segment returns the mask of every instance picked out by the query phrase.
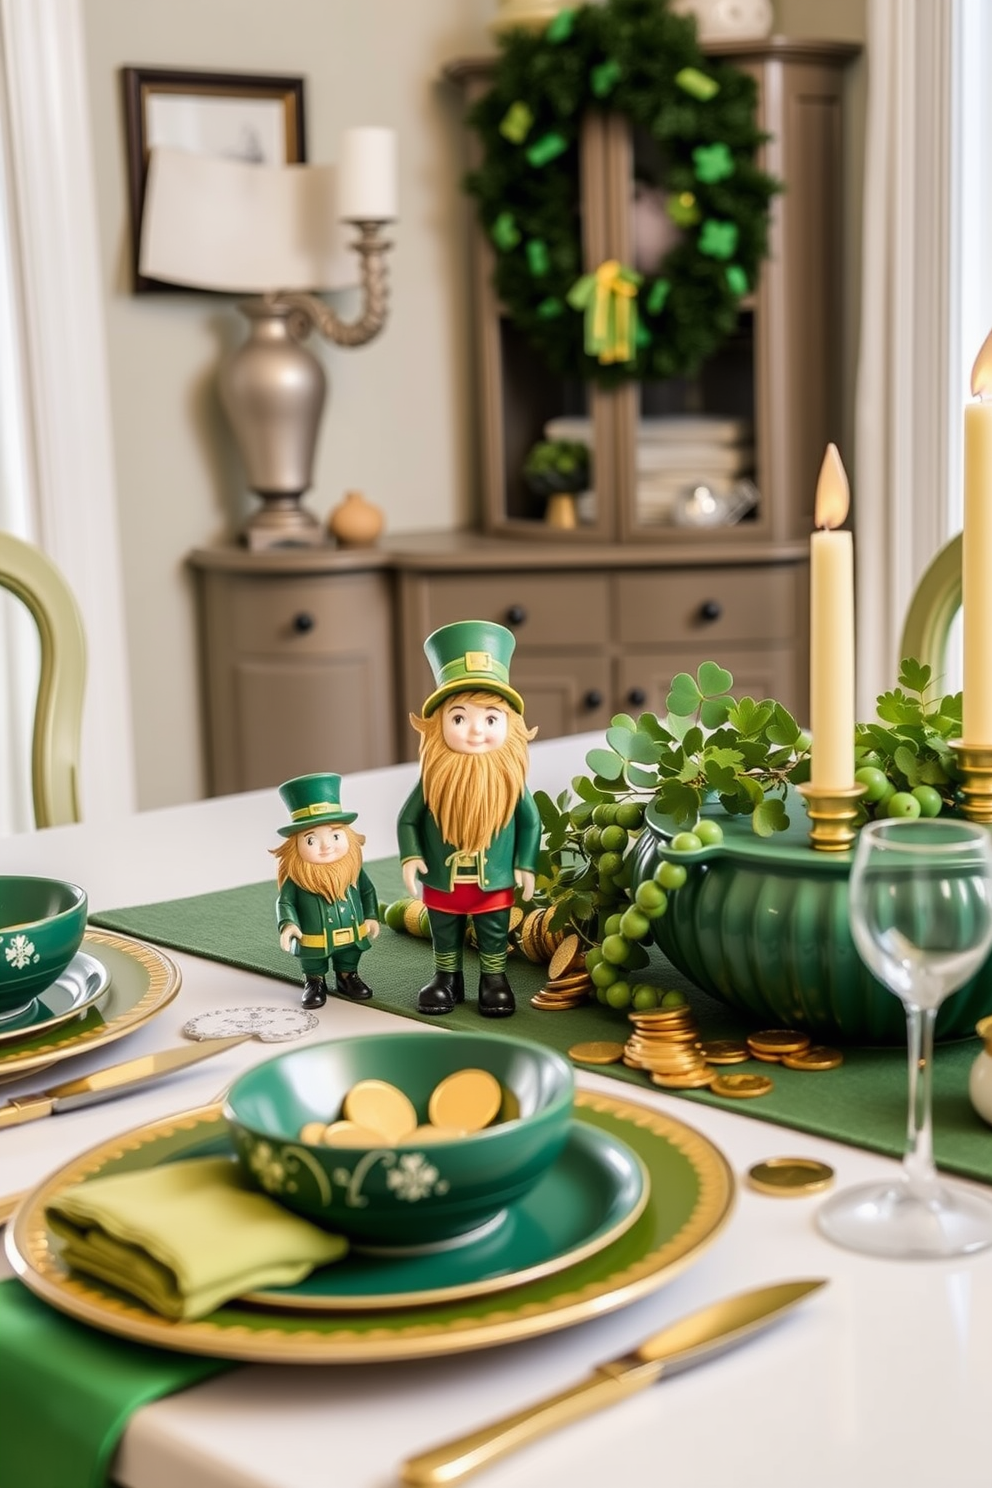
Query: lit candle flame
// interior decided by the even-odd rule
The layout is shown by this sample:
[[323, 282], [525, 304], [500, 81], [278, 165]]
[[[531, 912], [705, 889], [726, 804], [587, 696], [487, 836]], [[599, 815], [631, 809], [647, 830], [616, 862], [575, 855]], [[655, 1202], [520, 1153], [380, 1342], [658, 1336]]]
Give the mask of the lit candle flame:
[[816, 489], [814, 515], [814, 526], [819, 529], [834, 529], [840, 527], [847, 517], [850, 501], [849, 485], [847, 475], [836, 445], [829, 443], [821, 466]]
[[988, 390], [992, 387], [992, 331], [990, 331], [983, 344], [974, 363], [971, 378], [971, 392], [974, 397], [983, 398]]

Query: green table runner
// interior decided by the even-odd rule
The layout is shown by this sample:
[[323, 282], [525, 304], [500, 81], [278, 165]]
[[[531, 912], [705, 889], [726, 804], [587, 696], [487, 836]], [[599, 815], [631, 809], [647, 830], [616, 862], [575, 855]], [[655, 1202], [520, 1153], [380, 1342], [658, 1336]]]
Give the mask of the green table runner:
[[56, 1311], [32, 1295], [18, 1280], [0, 1281], [0, 1397], [3, 1428], [0, 1450], [0, 1480], [5, 1488], [104, 1488], [112, 1458], [132, 1413], [146, 1403], [185, 1388], [233, 1366], [229, 1362], [179, 1354], [127, 1342], [96, 1331]]
[[[774, 1089], [768, 1096], [746, 1101], [721, 1099], [707, 1090], [676, 1093], [683, 1099], [713, 1105], [892, 1156], [903, 1155], [907, 1098], [906, 1052], [903, 1047], [882, 1049], [847, 1048], [841, 1068], [813, 1074], [757, 1063], [733, 1067], [772, 1075]], [[273, 994], [297, 1002], [302, 985], [296, 962], [279, 948], [274, 915], [275, 882], [266, 882], [213, 894], [96, 915], [94, 922], [174, 949], [236, 965], [293, 984]], [[936, 1159], [945, 1170], [992, 1182], [992, 1131], [978, 1117], [967, 1098], [968, 1073], [980, 1047], [977, 1038], [939, 1046], [934, 1066], [934, 1111]], [[432, 975], [430, 943], [385, 928], [361, 962], [361, 973], [374, 991], [373, 1006], [445, 1027], [475, 1030], [496, 1025], [480, 1022], [474, 999], [477, 959], [466, 952], [467, 1003], [442, 1019], [425, 1020], [416, 1010], [417, 989]], [[546, 970], [514, 955], [508, 968], [519, 1011], [499, 1028], [564, 1051], [580, 1040], [625, 1038], [630, 1026], [625, 1014], [594, 1004], [562, 1012], [532, 1010], [528, 999], [546, 982]], [[742, 1037], [751, 1027], [733, 1010], [698, 990], [656, 951], [643, 979], [687, 992], [703, 1038]], [[388, 902], [404, 893], [397, 859], [367, 865], [381, 900]], [[653, 1088], [647, 1075], [618, 1064], [597, 1071], [636, 1086]], [[318, 1014], [333, 1037], [335, 997]]]

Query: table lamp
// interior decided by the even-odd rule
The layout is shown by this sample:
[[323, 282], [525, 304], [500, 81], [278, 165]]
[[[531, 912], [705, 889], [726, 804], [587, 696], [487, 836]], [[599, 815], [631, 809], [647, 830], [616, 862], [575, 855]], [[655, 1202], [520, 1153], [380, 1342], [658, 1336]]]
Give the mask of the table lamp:
[[[248, 321], [248, 338], [220, 370], [220, 393], [244, 463], [249, 486], [263, 501], [241, 535], [250, 549], [317, 545], [326, 540], [323, 526], [300, 502], [312, 482], [313, 459], [326, 390], [325, 369], [304, 343], [313, 329], [337, 346], [365, 345], [384, 327], [387, 312], [384, 224], [396, 217], [396, 137], [391, 129], [352, 128], [344, 132], [340, 166], [266, 166], [157, 146], [151, 152], [142, 223], [140, 269], [148, 277], [188, 287], [253, 295], [238, 306]], [[357, 319], [346, 323], [313, 292], [357, 286], [362, 296]], [[349, 251], [342, 242], [341, 223], [354, 224], [360, 235]]]

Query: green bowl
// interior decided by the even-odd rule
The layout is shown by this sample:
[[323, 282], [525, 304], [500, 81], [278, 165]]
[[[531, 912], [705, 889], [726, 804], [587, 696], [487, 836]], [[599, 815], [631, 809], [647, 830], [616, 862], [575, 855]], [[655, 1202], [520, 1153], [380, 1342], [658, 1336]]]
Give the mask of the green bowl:
[[61, 975], [79, 949], [85, 930], [88, 905], [86, 892], [76, 885], [56, 879], [0, 875], [0, 1020], [22, 1010]]
[[[535, 1043], [499, 1035], [439, 1031], [435, 1033], [401, 1033], [365, 1036], [293, 1048], [251, 1069], [233, 1083], [223, 1110], [248, 1179], [292, 1210], [366, 1245], [394, 1248], [434, 1245], [479, 1229], [530, 1188], [559, 1155], [567, 1138], [574, 1097], [573, 1069], [560, 1055]], [[362, 1148], [308, 1144], [298, 1137], [306, 1122], [337, 1119], [345, 1094], [361, 1079], [381, 1079], [401, 1089], [415, 1105], [419, 1122], [426, 1123], [429, 1097], [442, 1078], [467, 1067], [488, 1070], [516, 1099], [520, 1115], [471, 1134], [445, 1141]]]
[[[647, 809], [645, 828], [633, 848], [635, 885], [652, 876], [662, 860], [678, 861], [688, 872], [686, 884], [669, 894], [667, 913], [651, 923], [655, 941], [670, 961], [701, 989], [736, 1009], [755, 1027], [800, 1028], [821, 1040], [863, 1045], [906, 1044], [906, 1018], [901, 1001], [870, 974], [856, 950], [848, 923], [848, 881], [853, 852], [829, 853], [812, 849], [808, 841], [809, 823], [802, 798], [792, 794], [788, 802], [789, 829], [764, 840], [753, 832], [749, 817], [730, 817], [718, 807], [704, 812], [721, 823], [725, 842], [688, 854], [670, 851], [671, 821]], [[973, 1036], [976, 1022], [992, 1011], [992, 963], [987, 963], [973, 979], [945, 1000], [937, 1014], [935, 1037], [945, 1040]]]

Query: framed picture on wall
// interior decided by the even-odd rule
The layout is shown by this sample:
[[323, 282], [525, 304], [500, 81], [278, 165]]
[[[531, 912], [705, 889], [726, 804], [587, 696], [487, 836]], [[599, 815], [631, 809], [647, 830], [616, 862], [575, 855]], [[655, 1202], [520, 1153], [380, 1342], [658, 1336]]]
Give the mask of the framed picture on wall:
[[159, 144], [201, 153], [273, 165], [305, 163], [304, 78], [150, 68], [130, 66], [123, 69], [133, 280], [135, 293], [175, 288], [140, 275], [138, 264], [146, 176], [150, 149]]

